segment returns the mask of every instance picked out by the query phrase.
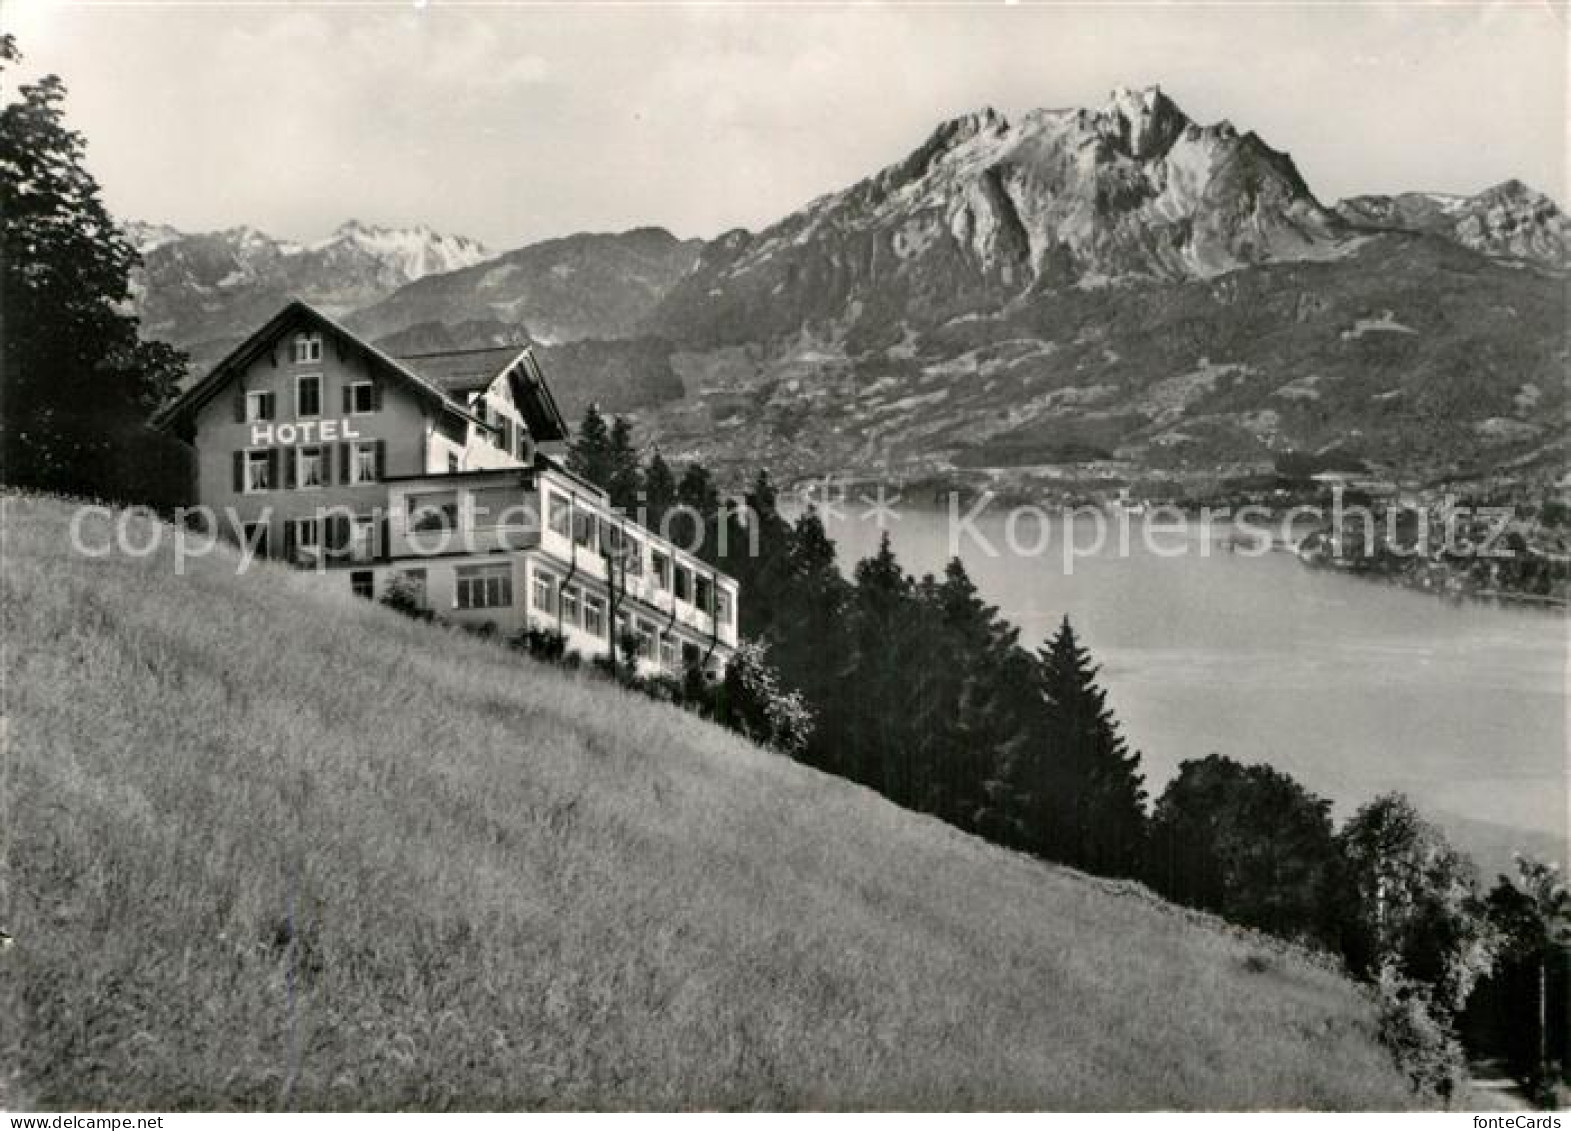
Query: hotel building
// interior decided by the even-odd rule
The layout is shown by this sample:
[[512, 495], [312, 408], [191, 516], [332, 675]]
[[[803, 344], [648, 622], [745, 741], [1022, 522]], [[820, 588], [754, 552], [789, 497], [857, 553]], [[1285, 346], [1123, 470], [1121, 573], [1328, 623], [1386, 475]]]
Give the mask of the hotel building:
[[328, 583], [375, 600], [394, 586], [442, 619], [511, 634], [529, 627], [558, 631], [584, 656], [605, 656], [626, 633], [637, 637], [640, 669], [677, 675], [695, 667], [718, 672], [736, 647], [739, 593], [735, 580], [612, 509], [603, 490], [568, 471], [564, 459], [569, 431], [530, 348], [507, 347], [394, 357], [368, 344], [311, 306], [293, 301], [157, 416], [155, 423], [194, 447], [197, 500], [258, 553], [314, 570]]

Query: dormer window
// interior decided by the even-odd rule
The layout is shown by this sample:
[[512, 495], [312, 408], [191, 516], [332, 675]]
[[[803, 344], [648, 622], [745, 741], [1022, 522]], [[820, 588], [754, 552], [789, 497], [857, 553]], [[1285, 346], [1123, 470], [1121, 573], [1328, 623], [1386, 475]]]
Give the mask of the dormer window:
[[322, 337], [320, 333], [302, 333], [297, 335], [294, 340], [294, 360], [296, 364], [304, 364], [320, 362], [322, 355]]

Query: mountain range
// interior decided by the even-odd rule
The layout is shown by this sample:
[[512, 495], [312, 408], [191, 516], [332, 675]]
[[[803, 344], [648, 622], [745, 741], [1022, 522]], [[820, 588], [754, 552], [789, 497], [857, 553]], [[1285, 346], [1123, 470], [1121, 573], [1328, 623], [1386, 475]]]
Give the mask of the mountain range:
[[700, 456], [725, 470], [767, 465], [788, 477], [833, 473], [1051, 488], [1144, 477], [1211, 478], [1259, 472], [1286, 451], [1354, 458], [1417, 475], [1460, 475], [1555, 466], [1563, 456], [1567, 219], [1551, 199], [1512, 179], [1472, 196], [1413, 192], [1321, 203], [1289, 154], [1226, 121], [1202, 126], [1157, 87], [1117, 91], [1099, 108], [1031, 111], [1013, 122], [989, 108], [942, 124], [906, 158], [757, 232], [729, 231], [710, 241], [681, 240], [657, 228], [546, 241], [491, 258], [473, 241], [347, 225], [322, 246], [281, 245], [247, 229], [194, 238], [143, 225], [135, 233], [150, 245], [141, 302], [148, 334], [167, 337], [207, 361], [268, 314], [286, 289], [344, 315], [356, 330], [404, 349], [538, 341], [569, 413], [594, 400], [631, 415], [674, 456]]

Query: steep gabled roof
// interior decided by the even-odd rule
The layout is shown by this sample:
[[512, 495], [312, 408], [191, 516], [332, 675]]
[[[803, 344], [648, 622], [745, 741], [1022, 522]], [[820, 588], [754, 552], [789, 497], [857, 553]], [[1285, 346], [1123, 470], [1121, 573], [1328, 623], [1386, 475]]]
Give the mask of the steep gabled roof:
[[488, 388], [524, 351], [524, 347], [516, 345], [396, 356], [395, 360], [456, 398]]
[[509, 372], [513, 398], [535, 442], [570, 441], [571, 431], [545, 379], [531, 347], [524, 352]]
[[470, 421], [481, 423], [467, 408], [436, 383], [356, 336], [343, 326], [303, 301], [296, 299], [288, 303], [282, 310], [213, 367], [207, 375], [153, 416], [152, 425], [167, 430], [188, 419], [222, 390], [232, 378], [274, 347], [277, 339], [290, 330], [303, 326], [320, 330], [362, 354], [373, 368], [406, 387], [418, 396]]

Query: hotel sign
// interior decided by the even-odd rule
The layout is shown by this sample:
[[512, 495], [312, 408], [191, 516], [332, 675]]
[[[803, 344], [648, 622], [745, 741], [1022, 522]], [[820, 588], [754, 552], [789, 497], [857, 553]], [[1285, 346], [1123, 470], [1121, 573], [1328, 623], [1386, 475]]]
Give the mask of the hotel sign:
[[252, 424], [250, 446], [263, 447], [275, 445], [313, 444], [337, 441], [347, 441], [363, 438], [348, 417], [334, 420], [307, 420], [291, 423], [256, 422]]

